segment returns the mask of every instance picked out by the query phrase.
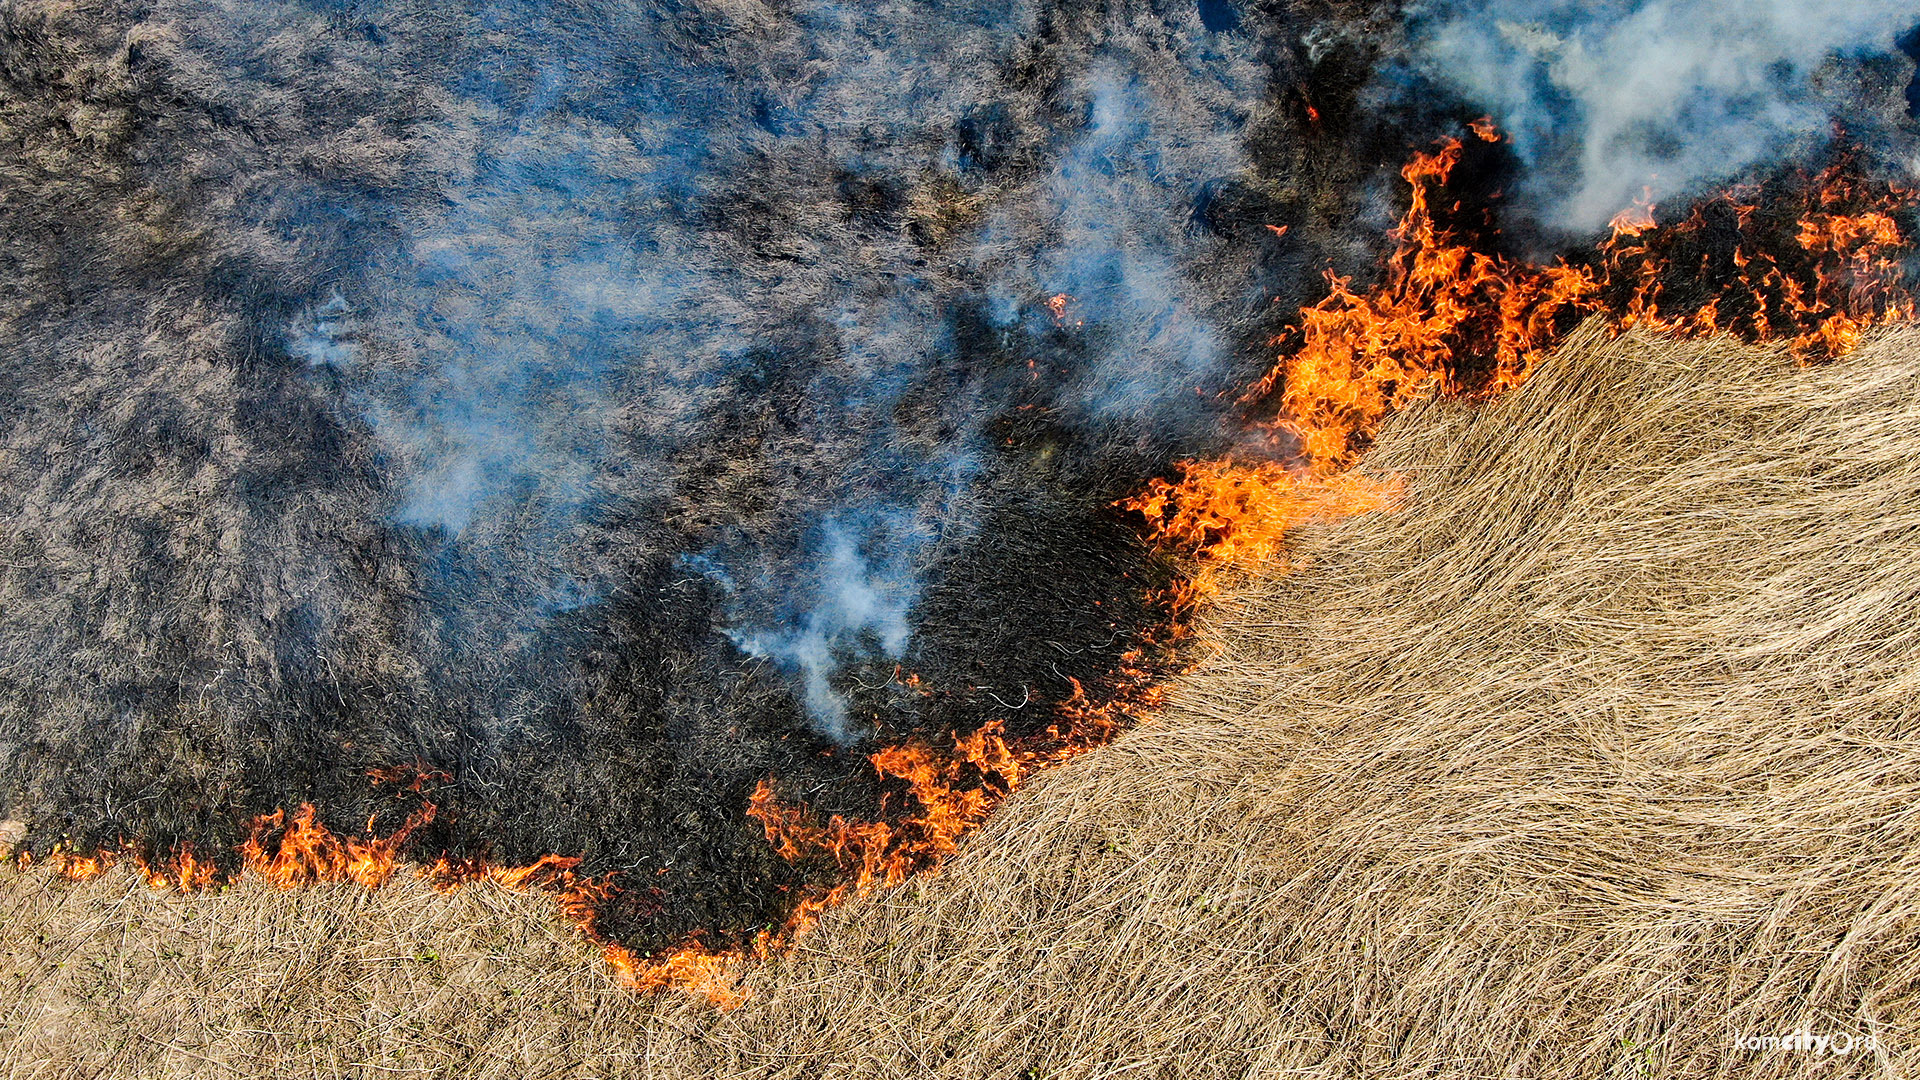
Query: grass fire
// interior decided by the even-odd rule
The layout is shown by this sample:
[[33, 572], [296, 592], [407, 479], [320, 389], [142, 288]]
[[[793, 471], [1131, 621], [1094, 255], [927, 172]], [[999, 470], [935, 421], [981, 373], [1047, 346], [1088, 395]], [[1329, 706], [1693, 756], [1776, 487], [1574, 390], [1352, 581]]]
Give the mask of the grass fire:
[[1920, 1060], [1920, 872], [1914, 868], [1914, 497], [1920, 493], [1919, 5], [1715, 5], [1704, 0], [884, 5], [375, 0], [271, 6], [0, 0], [0, 285], [0, 903], [0, 1070], [11, 1076], [1486, 1076], [1900, 1075]]

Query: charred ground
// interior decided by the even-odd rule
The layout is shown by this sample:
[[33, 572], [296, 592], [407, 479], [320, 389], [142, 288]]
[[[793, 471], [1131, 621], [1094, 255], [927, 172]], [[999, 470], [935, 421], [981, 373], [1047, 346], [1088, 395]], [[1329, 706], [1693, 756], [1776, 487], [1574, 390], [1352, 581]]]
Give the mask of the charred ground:
[[[1157, 594], [1176, 571], [1112, 504], [1182, 458], [1223, 454], [1236, 439], [1231, 392], [1267, 368], [1272, 338], [1324, 288], [1322, 273], [1375, 274], [1405, 152], [1473, 115], [1437, 90], [1381, 98], [1374, 77], [1396, 40], [1387, 6], [1277, 4], [1042, 3], [1023, 15], [894, 5], [863, 18], [745, 3], [432, 5], [316, 2], [239, 15], [215, 5], [0, 2], [0, 193], [0, 554], [0, 816], [29, 824], [28, 846], [193, 848], [231, 868], [252, 817], [311, 801], [337, 832], [389, 832], [427, 800], [438, 808], [411, 851], [521, 863], [557, 851], [623, 883], [598, 925], [641, 951], [704, 932], [723, 945], [781, 917], [793, 889], [834, 871], [780, 861], [742, 808], [763, 777], [821, 812], [871, 816], [902, 801], [865, 758], [874, 747], [1002, 722], [1014, 736], [1043, 730], [1076, 680], [1094, 691], [1170, 614]], [[893, 657], [870, 626], [835, 639], [831, 688], [845, 702], [849, 739], [831, 739], [808, 714], [793, 666], [749, 648], [747, 628], [802, 629], [824, 530], [857, 531], [859, 559], [912, 577], [911, 642]], [[1209, 326], [1219, 354], [1158, 383], [1153, 358], [1183, 324]], [[895, 39], [940, 60], [904, 91], [857, 62]], [[1096, 259], [1048, 261], [1094, 219], [1118, 224], [1120, 245]], [[545, 318], [541, 301], [626, 275], [631, 289]], [[422, 497], [466, 468], [485, 488], [459, 507]], [[1492, 147], [1468, 171], [1490, 198], [1513, 163]], [[446, 775], [416, 789], [368, 779], [398, 764]], [[509, 390], [528, 404], [501, 419], [485, 398]], [[1102, 109], [1122, 115], [1124, 137], [1101, 142]], [[1052, 204], [1085, 198], [1081, 218], [1048, 217]], [[1179, 295], [1168, 332], [1156, 289]]]

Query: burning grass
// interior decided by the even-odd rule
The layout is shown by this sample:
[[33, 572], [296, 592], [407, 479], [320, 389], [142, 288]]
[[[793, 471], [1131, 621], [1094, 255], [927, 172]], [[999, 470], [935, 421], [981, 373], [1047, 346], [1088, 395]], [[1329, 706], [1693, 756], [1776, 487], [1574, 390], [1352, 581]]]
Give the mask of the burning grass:
[[[780, 858], [811, 871], [790, 893], [784, 917], [736, 948], [715, 947], [697, 933], [676, 948], [640, 955], [601, 928], [600, 910], [623, 883], [579, 873], [580, 858], [548, 855], [520, 867], [444, 855], [417, 872], [444, 890], [482, 879], [512, 888], [544, 887], [630, 987], [678, 988], [727, 1009], [746, 1000], [737, 983], [746, 961], [774, 956], [837, 904], [942, 864], [1027, 778], [1109, 741], [1158, 707], [1190, 621], [1239, 573], [1271, 568], [1287, 536], [1303, 526], [1394, 507], [1403, 481], [1395, 474], [1356, 469], [1386, 418], [1432, 396], [1486, 398], [1521, 385], [1577, 318], [1599, 314], [1614, 333], [1641, 326], [1680, 338], [1732, 333], [1754, 341], [1781, 341], [1802, 360], [1846, 355], [1868, 329], [1914, 316], [1901, 255], [1908, 247], [1911, 192], [1863, 179], [1846, 157], [1822, 171], [1728, 193], [1662, 225], [1649, 205], [1624, 212], [1590, 258], [1538, 267], [1494, 252], [1490, 207], [1465, 208], [1448, 188], [1468, 146], [1455, 138], [1413, 158], [1402, 172], [1410, 194], [1381, 283], [1365, 292], [1330, 274], [1328, 293], [1279, 341], [1282, 357], [1241, 399], [1267, 414], [1268, 457], [1192, 461], [1118, 505], [1141, 514], [1155, 543], [1185, 559], [1186, 575], [1158, 600], [1168, 622], [1145, 635], [1092, 694], [1077, 679], [1045, 729], [1011, 737], [1000, 719], [937, 739], [917, 738], [865, 755], [885, 794], [871, 816], [820, 815], [781, 792], [778, 776], [761, 779], [745, 808]], [[411, 834], [435, 821], [422, 785], [451, 778], [418, 765], [371, 772], [373, 783], [418, 796], [419, 807], [387, 836], [339, 837], [317, 822], [311, 805], [261, 816], [240, 848], [243, 869], [278, 887], [344, 880], [375, 888], [390, 878]], [[136, 852], [53, 851], [55, 869], [75, 880], [98, 876], [118, 857], [131, 857], [153, 885], [198, 890], [223, 878], [189, 848], [151, 861]], [[1502, 136], [1484, 121], [1472, 125], [1472, 139], [1495, 144]], [[1048, 304], [1060, 320], [1072, 298], [1063, 295]]]
[[[1743, 1077], [1910, 1075], [1920, 1067], [1920, 839], [1913, 671], [1920, 670], [1919, 581], [1911, 551], [1920, 515], [1920, 332], [1888, 331], [1831, 364], [1800, 366], [1789, 351], [1593, 327], [1576, 335], [1521, 388], [1490, 402], [1431, 401], [1384, 427], [1358, 478], [1405, 477], [1395, 511], [1303, 524], [1289, 542], [1294, 574], [1260, 579], [1213, 610], [1198, 629], [1220, 652], [1180, 682], [1158, 720], [1020, 787], [942, 872], [841, 905], [785, 956], [732, 973], [741, 1007], [623, 994], [586, 945], [542, 904], [489, 884], [444, 895], [406, 874], [373, 892], [345, 884], [293, 895], [247, 879], [226, 892], [181, 899], [114, 874], [51, 890], [38, 870], [9, 881], [0, 1070], [23, 1076], [317, 1074], [750, 1076], [1347, 1076]], [[1826, 1060], [1736, 1048], [1737, 1038], [1799, 1030], [1876, 1036], [1881, 1050]]]
[[[1448, 138], [1433, 152], [1416, 153], [1401, 172], [1409, 190], [1409, 207], [1391, 235], [1396, 245], [1380, 284], [1362, 293], [1330, 272], [1328, 296], [1302, 312], [1298, 326], [1275, 341], [1281, 360], [1243, 396], [1243, 403], [1273, 413], [1261, 425], [1286, 465], [1264, 458], [1185, 462], [1177, 480], [1158, 480], [1123, 505], [1142, 514], [1157, 542], [1190, 558], [1196, 569], [1178, 607], [1192, 608], [1219, 589], [1223, 571], [1264, 567], [1297, 524], [1390, 506], [1395, 478], [1370, 479], [1351, 473], [1386, 418], [1430, 396], [1488, 397], [1524, 383], [1538, 361], [1581, 317], [1602, 316], [1616, 333], [1639, 325], [1681, 338], [1729, 334], [1751, 342], [1786, 341], [1792, 354], [1806, 361], [1843, 355], [1856, 348], [1865, 329], [1912, 321], [1916, 310], [1904, 260], [1911, 249], [1914, 192], [1889, 182], [1867, 180], [1845, 153], [1817, 175], [1792, 174], [1727, 192], [1692, 207], [1685, 217], [1662, 225], [1649, 204], [1622, 211], [1597, 249], [1581, 259], [1538, 266], [1493, 253], [1492, 206], [1465, 207], [1448, 189], [1467, 144]], [[1471, 124], [1472, 138], [1488, 144], [1503, 139], [1490, 120]]]
[[[1181, 683], [1166, 716], [1073, 767], [1034, 782], [938, 877], [823, 923], [804, 952], [760, 975], [768, 999], [682, 1044], [702, 1068], [733, 1076], [783, 1075], [771, 1058], [835, 1063], [837, 1075], [1096, 1077], [1133, 1065], [1158, 1076], [1691, 1076], [1908, 1075], [1920, 1061], [1920, 835], [1910, 810], [1920, 769], [1911, 674], [1920, 663], [1919, 584], [1908, 549], [1920, 529], [1920, 333], [1892, 332], [1831, 365], [1798, 367], [1787, 349], [1610, 333], [1598, 324], [1579, 334], [1524, 387], [1485, 405], [1432, 404], [1384, 430], [1363, 475], [1407, 477], [1397, 511], [1304, 526], [1292, 542], [1297, 573], [1258, 582], [1203, 626], [1223, 653]], [[1875, 1036], [1883, 1050], [1814, 1064], [1803, 1055], [1738, 1050], [1737, 1038], [1799, 1030]]]

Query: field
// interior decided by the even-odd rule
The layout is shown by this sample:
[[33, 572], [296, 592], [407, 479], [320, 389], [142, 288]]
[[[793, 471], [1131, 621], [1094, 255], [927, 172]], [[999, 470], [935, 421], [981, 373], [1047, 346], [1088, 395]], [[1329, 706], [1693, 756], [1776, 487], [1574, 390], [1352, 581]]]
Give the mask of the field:
[[[1166, 713], [1110, 746], [1033, 781], [942, 871], [834, 911], [784, 959], [740, 969], [741, 1008], [627, 993], [541, 897], [482, 885], [443, 896], [408, 878], [372, 893], [348, 885], [285, 894], [253, 883], [193, 898], [153, 892], [122, 871], [83, 884], [7, 870], [0, 903], [0, 1076], [1022, 1077], [1896, 1077], [1920, 1073], [1920, 543], [1920, 331], [1884, 332], [1844, 360], [1803, 368], [1781, 350], [1580, 331], [1521, 388], [1488, 403], [1431, 402], [1393, 420], [1362, 468], [1405, 478], [1398, 508], [1301, 530], [1281, 566], [1259, 567], [1203, 624], [1215, 652], [1181, 683]], [[1802, 1033], [1851, 1039], [1851, 1052], [1744, 1049], [1745, 1039]]]

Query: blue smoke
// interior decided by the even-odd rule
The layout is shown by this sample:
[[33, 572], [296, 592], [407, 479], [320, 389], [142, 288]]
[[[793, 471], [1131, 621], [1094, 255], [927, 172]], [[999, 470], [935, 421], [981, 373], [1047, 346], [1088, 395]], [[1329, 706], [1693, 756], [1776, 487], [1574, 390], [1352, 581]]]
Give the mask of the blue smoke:
[[[523, 627], [616, 589], [618, 562], [595, 546], [597, 514], [669, 501], [687, 455], [769, 453], [798, 479], [768, 522], [707, 535], [691, 563], [727, 588], [725, 637], [782, 669], [823, 733], [853, 737], [838, 678], [850, 662], [907, 657], [926, 573], [976, 526], [989, 450], [983, 427], [1007, 403], [997, 375], [954, 371], [956, 312], [985, 304], [1021, 312], [999, 346], [1017, 348], [1043, 296], [1069, 292], [1085, 317], [1082, 363], [1058, 397], [1077, 422], [1156, 423], [1193, 409], [1194, 391], [1225, 355], [1206, 302], [1190, 298], [1194, 273], [1219, 255], [1219, 241], [1192, 235], [1189, 206], [1196, 187], [1242, 168], [1237, 135], [1266, 90], [1256, 44], [1209, 32], [1191, 5], [1172, 26], [1139, 26], [1122, 12], [1068, 89], [1085, 107], [1083, 125], [1037, 138], [1031, 105], [1001, 114], [1045, 167], [997, 174], [960, 142], [1031, 31], [1032, 7], [894, 2], [874, 7], [804, 5], [788, 16], [744, 8], [697, 27], [626, 8], [585, 15], [564, 4], [491, 5], [464, 39], [488, 42], [411, 137], [414, 191], [401, 215], [406, 241], [331, 288], [288, 327], [288, 352], [313, 369], [337, 371], [388, 457], [395, 479], [391, 521], [449, 544], [447, 601], [471, 620]], [[742, 379], [759, 364], [781, 379], [780, 415], [757, 420]], [[907, 223], [944, 216], [955, 239], [930, 247]], [[506, 595], [469, 594], [479, 577]]]

